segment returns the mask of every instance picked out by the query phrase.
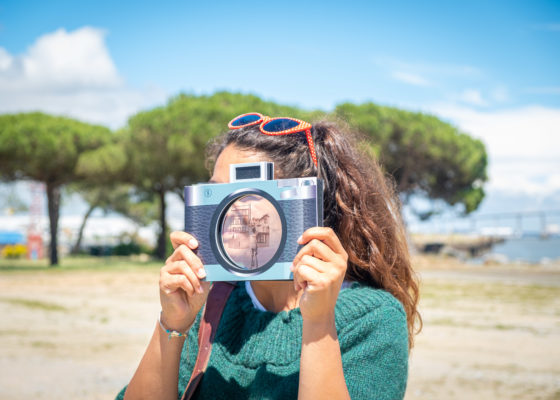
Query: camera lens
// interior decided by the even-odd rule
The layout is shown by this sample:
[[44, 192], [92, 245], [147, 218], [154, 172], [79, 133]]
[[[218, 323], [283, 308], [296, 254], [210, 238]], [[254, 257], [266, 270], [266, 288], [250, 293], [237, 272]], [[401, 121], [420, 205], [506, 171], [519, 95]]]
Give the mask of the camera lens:
[[272, 259], [280, 246], [282, 234], [281, 220], [277, 210], [272, 203], [263, 197], [253, 194], [243, 196], [235, 200], [226, 211], [223, 220], [221, 230], [221, 236], [223, 247], [231, 261], [241, 269], [252, 270], [260, 268]]

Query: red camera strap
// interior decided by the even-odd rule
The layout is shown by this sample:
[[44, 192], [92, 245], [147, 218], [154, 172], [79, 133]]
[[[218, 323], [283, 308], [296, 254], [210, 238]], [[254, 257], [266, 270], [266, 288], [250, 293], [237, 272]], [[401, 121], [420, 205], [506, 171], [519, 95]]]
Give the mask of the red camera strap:
[[203, 315], [198, 332], [198, 341], [199, 349], [196, 361], [189, 381], [181, 400], [190, 400], [202, 378], [207, 367], [211, 352], [213, 343], [222, 314], [228, 299], [235, 285], [228, 282], [217, 282], [213, 284], [207, 299]]

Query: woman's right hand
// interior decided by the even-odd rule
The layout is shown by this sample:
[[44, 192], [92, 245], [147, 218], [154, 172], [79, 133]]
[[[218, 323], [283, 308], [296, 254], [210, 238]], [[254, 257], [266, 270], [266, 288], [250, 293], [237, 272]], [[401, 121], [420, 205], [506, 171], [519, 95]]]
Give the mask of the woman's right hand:
[[166, 260], [165, 266], [161, 268], [159, 284], [160, 290], [160, 300], [162, 308], [162, 323], [169, 329], [184, 332], [190, 327], [206, 300], [210, 289], [210, 283], [199, 280], [206, 276], [201, 259], [192, 251], [198, 247], [198, 243], [193, 236], [185, 232], [172, 232], [170, 237], [174, 250], [173, 254]]

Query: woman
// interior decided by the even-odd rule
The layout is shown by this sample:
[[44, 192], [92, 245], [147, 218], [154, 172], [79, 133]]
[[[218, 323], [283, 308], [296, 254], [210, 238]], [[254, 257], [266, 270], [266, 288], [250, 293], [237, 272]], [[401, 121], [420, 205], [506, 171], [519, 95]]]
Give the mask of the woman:
[[[237, 285], [230, 296], [223, 312], [208, 367], [194, 397], [198, 399], [274, 398], [279, 399], [395, 399], [404, 397], [407, 377], [408, 354], [413, 342], [414, 324], [420, 318], [417, 311], [418, 289], [411, 266], [397, 199], [376, 162], [358, 152], [356, 144], [332, 122], [319, 122], [313, 126], [295, 119], [269, 119], [254, 112], [232, 119], [229, 132], [217, 138], [208, 148], [209, 167], [213, 169], [212, 182], [225, 183], [229, 181], [229, 165], [246, 162], [273, 161], [277, 178], [316, 176], [324, 180], [324, 226], [307, 229], [297, 242], [302, 246], [293, 263], [294, 282], [255, 281]], [[194, 251], [198, 246], [197, 239], [185, 232], [173, 232], [170, 240], [175, 250], [160, 272], [160, 295], [162, 314], [143, 358], [124, 395], [125, 399], [155, 398], [160, 399], [179, 399], [190, 377], [198, 351], [197, 336], [201, 312], [211, 284], [200, 280], [205, 277], [204, 266]], [[188, 333], [179, 337], [168, 337], [164, 329]]]

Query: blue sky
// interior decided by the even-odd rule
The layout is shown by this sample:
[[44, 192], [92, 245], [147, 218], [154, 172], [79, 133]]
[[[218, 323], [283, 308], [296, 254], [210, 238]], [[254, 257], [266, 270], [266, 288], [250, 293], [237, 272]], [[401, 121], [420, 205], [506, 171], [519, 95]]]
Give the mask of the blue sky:
[[[474, 86], [486, 97], [490, 107], [511, 106], [535, 103], [551, 106], [560, 106], [560, 3], [556, 2], [432, 2], [181, 2], [126, 2], [41, 2], [12, 1], [0, 3], [0, 45], [13, 54], [22, 54], [38, 37], [61, 28], [72, 31], [88, 25], [105, 31], [106, 46], [119, 73], [130, 86], [139, 87], [154, 84], [170, 94], [180, 91], [210, 92], [221, 88], [255, 92], [266, 97], [311, 108], [329, 108], [342, 100], [361, 101], [367, 100], [416, 108], [427, 102], [441, 101]], [[490, 101], [495, 97], [503, 101]]]
[[395, 2], [367, 1], [339, 2], [330, 1], [238, 2], [142, 2], [0, 1], [0, 113], [39, 109], [118, 127], [134, 112], [160, 104], [177, 92], [209, 93], [221, 89], [249, 92], [284, 103], [327, 110], [344, 101], [368, 101], [433, 113], [486, 142], [490, 157], [488, 196], [480, 212], [504, 209], [504, 197], [510, 209], [560, 208], [560, 10], [560, 2], [546, 1]]

